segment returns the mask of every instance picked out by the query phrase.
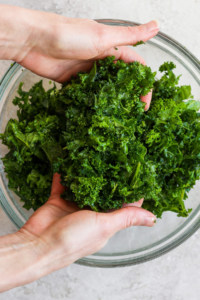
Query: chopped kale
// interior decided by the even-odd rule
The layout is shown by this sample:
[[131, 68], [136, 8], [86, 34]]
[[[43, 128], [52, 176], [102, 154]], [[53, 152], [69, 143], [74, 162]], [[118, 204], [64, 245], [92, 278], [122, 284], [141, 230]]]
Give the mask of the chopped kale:
[[141, 40], [142, 41], [139, 41], [135, 44], [132, 46], [135, 47], [139, 45], [145, 44], [145, 42]]
[[[145, 199], [143, 207], [160, 217], [164, 211], [174, 211], [180, 216], [186, 217], [191, 210], [186, 209], [184, 203], [189, 191], [200, 177], [200, 117], [198, 111], [200, 107], [200, 102], [192, 100], [191, 86], [178, 86], [179, 78], [173, 72], [175, 65], [171, 62], [164, 63], [159, 70], [162, 74], [161, 79], [155, 79], [155, 75], [150, 68], [137, 62], [127, 63], [120, 61], [113, 63], [114, 57], [110, 57], [96, 62], [90, 73], [81, 73], [64, 84], [61, 89], [57, 89], [55, 85], [46, 92], [42, 85], [42, 81], [38, 82], [28, 91], [23, 91], [21, 83], [18, 92], [19, 96], [13, 100], [14, 105], [18, 106], [17, 120], [11, 119], [8, 123], [4, 133], [0, 136], [3, 142], [10, 150], [3, 160], [5, 168], [9, 181], [9, 186], [24, 202], [24, 207], [36, 209], [46, 201], [50, 193], [53, 172], [60, 172], [63, 185], [67, 187], [65, 194], [66, 199], [75, 201], [80, 208], [89, 207], [96, 211], [103, 211], [120, 208], [122, 204], [137, 201], [141, 198]], [[144, 111], [144, 104], [140, 99], [141, 95], [146, 95], [153, 87], [153, 96], [149, 111]]]

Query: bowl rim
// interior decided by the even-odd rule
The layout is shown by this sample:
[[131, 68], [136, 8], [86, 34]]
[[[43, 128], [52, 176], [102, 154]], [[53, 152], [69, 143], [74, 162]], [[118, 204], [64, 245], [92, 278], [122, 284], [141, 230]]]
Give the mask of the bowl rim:
[[[107, 255], [100, 255], [98, 259], [98, 255], [96, 255], [85, 257], [78, 260], [74, 263], [81, 265], [96, 267], [102, 267], [106, 268], [117, 267], [129, 266], [145, 262], [156, 258], [168, 252], [181, 244], [186, 240], [200, 228], [200, 219], [197, 218], [192, 227], [187, 231], [181, 234], [181, 236], [170, 244], [167, 244], [157, 250], [152, 251], [152, 253], [139, 257], [134, 258], [122, 259], [114, 261], [110, 260], [101, 260], [101, 256], [102, 257]], [[173, 47], [174, 47], [186, 57], [191, 62], [198, 72], [200, 72], [200, 61], [185, 47], [180, 43], [166, 34], [159, 31], [158, 36], [159, 37]], [[6, 88], [7, 84], [10, 80], [13, 73], [19, 67], [18, 63], [13, 62], [2, 77], [0, 81], [0, 97], [4, 92]], [[98, 22], [106, 25], [123, 26], [136, 26], [141, 24], [136, 22], [126, 20], [116, 19], [94, 19]], [[0, 201], [0, 205], [1, 203], [3, 209], [14, 224], [19, 227], [13, 219], [13, 215], [10, 211], [6, 209], [5, 205]], [[197, 79], [198, 82], [200, 86], [200, 79]], [[0, 189], [0, 200], [1, 200], [1, 191]]]

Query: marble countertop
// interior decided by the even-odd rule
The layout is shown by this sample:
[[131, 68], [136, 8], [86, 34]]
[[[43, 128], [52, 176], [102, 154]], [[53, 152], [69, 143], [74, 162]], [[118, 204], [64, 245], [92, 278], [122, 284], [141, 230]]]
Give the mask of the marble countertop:
[[[168, 253], [154, 260], [139, 265], [122, 268], [109, 269], [93, 268], [81, 266], [73, 264], [68, 267], [53, 273], [39, 280], [28, 285], [16, 288], [4, 293], [0, 294], [0, 300], [24, 300], [28, 299], [39, 300], [67, 299], [68, 300], [128, 300], [132, 299], [137, 300], [189, 300], [198, 300], [200, 292], [200, 231], [198, 231], [180, 246]], [[41, 1], [17, 0], [8, 0], [4, 1], [0, 0], [0, 3], [4, 3], [59, 13], [70, 17], [97, 18], [110, 18], [130, 20], [142, 23], [152, 19], [157, 19], [160, 24], [160, 29], [184, 45], [196, 56], [200, 59], [200, 35], [199, 31], [200, 25], [200, 0], [121, 0], [117, 1], [109, 0], [45, 0]], [[0, 235], [3, 235], [17, 230], [0, 207]], [[0, 77], [2, 76], [10, 62], [0, 61]]]

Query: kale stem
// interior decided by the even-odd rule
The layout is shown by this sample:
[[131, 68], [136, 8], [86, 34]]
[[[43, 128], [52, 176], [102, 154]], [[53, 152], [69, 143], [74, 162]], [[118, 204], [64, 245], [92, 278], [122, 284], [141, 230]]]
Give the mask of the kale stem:
[[179, 197], [179, 202], [181, 206], [182, 209], [185, 210], [185, 206], [183, 200], [185, 192], [185, 190], [184, 188], [181, 192], [180, 199]]
[[140, 170], [141, 164], [142, 163], [138, 162], [136, 168], [135, 172], [131, 181], [130, 187], [131, 186], [133, 188], [135, 188], [137, 181]]

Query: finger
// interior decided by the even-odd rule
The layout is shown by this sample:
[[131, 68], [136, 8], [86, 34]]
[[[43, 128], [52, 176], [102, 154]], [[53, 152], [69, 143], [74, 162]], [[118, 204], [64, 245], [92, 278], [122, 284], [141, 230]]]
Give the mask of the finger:
[[152, 97], [152, 89], [147, 95], [143, 96], [141, 96], [141, 101], [147, 104], [145, 106], [145, 111], [147, 111], [149, 109]]
[[132, 49], [134, 47], [123, 46], [119, 46], [117, 47], [112, 47], [109, 49], [105, 51], [95, 58], [96, 59], [101, 59], [105, 58], [109, 56], [114, 56], [116, 60], [122, 60], [127, 63], [134, 62], [132, 61], [137, 61], [144, 65], [146, 65], [145, 60], [137, 53]]
[[[76, 63], [73, 64], [73, 60], [72, 63], [67, 65], [65, 69], [60, 76], [57, 76], [55, 80], [60, 83], [62, 83], [68, 81], [72, 76], [76, 76], [78, 72], [89, 72], [93, 66], [94, 65], [94, 61], [80, 61]], [[70, 69], [70, 64], [71, 66], [71, 68]]]
[[65, 190], [65, 189], [64, 185], [63, 187], [60, 181], [60, 174], [56, 173], [55, 173], [53, 177], [52, 187], [51, 190], [51, 194], [47, 202], [48, 204], [52, 204], [62, 209], [66, 212], [68, 213], [72, 213], [78, 211], [79, 209], [75, 202], [67, 200], [66, 198], [66, 200], [60, 197], [61, 193], [62, 195]]
[[115, 212], [105, 213], [99, 214], [98, 216], [102, 225], [102, 227], [106, 232], [108, 236], [109, 237], [110, 237], [118, 231], [132, 226], [146, 226], [151, 227], [155, 224], [156, 218], [152, 213], [142, 208], [136, 207], [127, 207], [114, 211]]
[[113, 47], [105, 51], [95, 58], [96, 59], [101, 59], [105, 58], [109, 56], [115, 56], [115, 59], [118, 60], [122, 60], [127, 63], [134, 62], [132, 61], [137, 61], [144, 65], [146, 65], [145, 60], [130, 47], [124, 46], [119, 46], [117, 47]]
[[144, 42], [150, 39], [156, 35], [158, 33], [159, 29], [158, 22], [157, 23], [156, 19], [145, 24], [143, 24], [139, 26], [127, 26], [129, 27], [123, 26], [116, 26], [102, 25], [100, 26], [104, 26], [104, 30], [102, 36], [103, 36], [103, 40], [102, 45], [104, 49], [122, 45], [133, 45], [140, 41]]
[[143, 198], [139, 200], [139, 201], [131, 203], [125, 203], [121, 206], [124, 207], [141, 207], [143, 203], [144, 199]]
[[[144, 65], [146, 65], [146, 63], [144, 59], [132, 49], [129, 47], [125, 46], [122, 46], [118, 47], [113, 47], [110, 49], [101, 54], [98, 58], [104, 58], [108, 56], [115, 56], [116, 61], [117, 60], [120, 59], [127, 63], [134, 62], [132, 61], [137, 61]], [[148, 110], [150, 106], [152, 95], [152, 91], [150, 91], [147, 95], [143, 96], [141, 96], [141, 101], [146, 103], [145, 110]]]
[[[100, 55], [94, 58], [95, 60], [100, 59], [106, 58], [108, 56], [115, 56], [116, 60], [120, 59], [127, 63], [135, 61], [137, 61], [144, 65], [146, 64], [143, 58], [138, 54], [131, 48], [126, 46], [121, 46], [117, 47], [117, 51], [114, 46], [110, 50], [105, 51]], [[68, 64], [65, 71], [63, 71], [61, 76], [57, 76], [56, 80], [59, 82], [63, 82], [69, 79], [72, 75], [76, 75], [79, 71], [89, 71], [91, 68], [93, 64], [93, 60], [88, 60], [90, 61], [78, 61], [76, 62], [72, 61], [68, 61]], [[62, 68], [65, 64], [65, 62], [62, 62]], [[71, 68], [70, 66], [71, 63]]]
[[89, 71], [93, 65], [93, 61], [89, 61], [68, 59], [59, 59], [51, 57], [32, 51], [23, 61], [18, 61], [19, 64], [37, 74], [44, 77], [55, 80], [56, 81], [61, 83], [66, 81], [70, 79], [72, 75], [73, 76], [75, 75], [80, 71]]
[[51, 197], [54, 196], [60, 195], [59, 196], [65, 191], [65, 189], [63, 185], [62, 187], [60, 180], [61, 180], [60, 178], [60, 174], [56, 173], [55, 173], [53, 177], [53, 180], [51, 190]]

